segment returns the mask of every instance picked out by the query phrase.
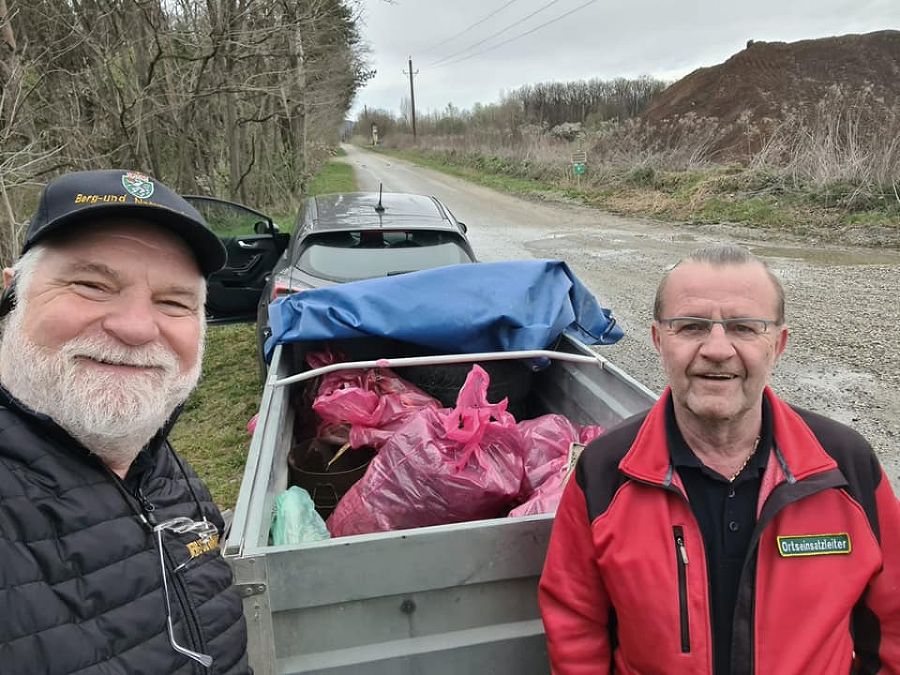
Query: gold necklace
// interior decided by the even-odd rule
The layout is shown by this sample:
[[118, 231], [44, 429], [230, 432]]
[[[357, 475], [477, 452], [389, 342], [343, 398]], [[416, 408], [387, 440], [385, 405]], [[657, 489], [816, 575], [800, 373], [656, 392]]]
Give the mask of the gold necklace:
[[754, 455], [757, 449], [760, 440], [760, 436], [757, 436], [752, 449], [743, 462], [739, 468], [732, 474], [728, 480], [729, 483], [733, 483], [736, 479], [746, 467], [750, 460]]

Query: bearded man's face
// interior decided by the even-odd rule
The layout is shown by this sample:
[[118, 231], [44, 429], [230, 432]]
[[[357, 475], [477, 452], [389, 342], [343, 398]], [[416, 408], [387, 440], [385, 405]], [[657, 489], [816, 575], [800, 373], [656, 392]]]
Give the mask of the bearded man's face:
[[200, 371], [205, 324], [203, 319], [204, 283], [192, 255], [181, 241], [157, 227], [132, 221], [120, 221], [89, 229], [74, 240], [54, 242], [42, 250], [25, 288], [17, 289], [18, 301], [7, 321], [0, 344], [0, 380], [12, 395], [37, 412], [48, 415], [115, 470], [127, 466], [196, 385]]

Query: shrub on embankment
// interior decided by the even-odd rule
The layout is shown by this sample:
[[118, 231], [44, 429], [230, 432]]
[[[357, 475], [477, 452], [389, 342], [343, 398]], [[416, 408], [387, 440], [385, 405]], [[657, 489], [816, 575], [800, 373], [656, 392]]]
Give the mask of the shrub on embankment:
[[[620, 213], [661, 217], [698, 223], [729, 222], [815, 234], [818, 238], [900, 246], [900, 119], [893, 111], [865, 105], [835, 92], [805, 114], [789, 114], [777, 124], [768, 123], [766, 130], [746, 121], [747, 135], [766, 135], [756, 150], [738, 159], [729, 159], [713, 147], [723, 131], [718, 121], [687, 116], [665, 127], [634, 121], [610, 123], [595, 131], [584, 132], [571, 142], [537, 129], [525, 130], [515, 135], [481, 131], [439, 136], [419, 136], [414, 144], [411, 135], [394, 133], [385, 140], [384, 148], [437, 167], [444, 166], [474, 177], [494, 177], [490, 184], [516, 192], [554, 194]], [[585, 171], [579, 176], [573, 170], [573, 157], [584, 151]]]

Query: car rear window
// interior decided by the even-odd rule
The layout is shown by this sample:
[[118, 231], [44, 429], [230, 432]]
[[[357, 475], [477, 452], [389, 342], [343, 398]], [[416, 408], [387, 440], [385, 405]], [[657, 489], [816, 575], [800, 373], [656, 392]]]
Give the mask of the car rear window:
[[472, 262], [472, 258], [463, 246], [459, 237], [449, 233], [430, 231], [397, 231], [361, 230], [316, 234], [307, 238], [295, 263], [299, 270], [319, 278], [341, 282], [384, 276], [455, 264]]

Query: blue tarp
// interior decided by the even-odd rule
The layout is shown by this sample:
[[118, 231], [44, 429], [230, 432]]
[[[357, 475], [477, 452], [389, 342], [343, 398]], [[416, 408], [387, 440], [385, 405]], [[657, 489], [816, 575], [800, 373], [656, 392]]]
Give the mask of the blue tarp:
[[564, 262], [555, 260], [529, 260], [489, 263], [462, 264], [324, 287], [294, 294], [274, 301], [269, 307], [269, 319], [273, 334], [266, 343], [266, 358], [270, 359], [276, 343], [380, 336], [413, 343], [445, 353], [459, 353], [543, 349], [549, 347], [565, 330], [586, 344], [613, 344], [624, 335], [609, 311], [602, 307]]

